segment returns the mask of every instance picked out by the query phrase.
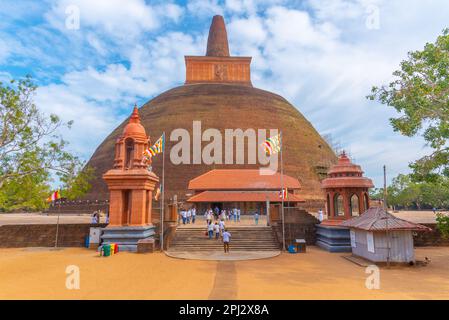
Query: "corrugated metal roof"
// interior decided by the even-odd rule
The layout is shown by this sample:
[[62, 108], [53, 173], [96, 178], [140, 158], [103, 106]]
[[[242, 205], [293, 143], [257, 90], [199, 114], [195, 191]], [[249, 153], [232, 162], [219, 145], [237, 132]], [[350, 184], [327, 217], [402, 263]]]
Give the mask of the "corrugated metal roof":
[[341, 226], [352, 228], [360, 229], [370, 231], [386, 231], [387, 229], [393, 231], [402, 230], [425, 231], [430, 231], [431, 229], [425, 226], [395, 217], [395, 216], [387, 212], [382, 208], [378, 207], [374, 207], [369, 209], [361, 215], [359, 216], [343, 222]]
[[[271, 202], [280, 202], [281, 200], [278, 192], [269, 192], [247, 191], [205, 191], [193, 196], [186, 201], [191, 202], [265, 202], [267, 199]], [[286, 202], [303, 202], [303, 200], [296, 195], [289, 193]]]
[[[188, 190], [266, 190], [281, 189], [281, 176], [278, 172], [272, 175], [261, 175], [258, 169], [214, 169], [189, 181]], [[284, 188], [293, 189], [300, 189], [301, 186], [298, 180], [290, 176], [283, 174], [283, 184]]]

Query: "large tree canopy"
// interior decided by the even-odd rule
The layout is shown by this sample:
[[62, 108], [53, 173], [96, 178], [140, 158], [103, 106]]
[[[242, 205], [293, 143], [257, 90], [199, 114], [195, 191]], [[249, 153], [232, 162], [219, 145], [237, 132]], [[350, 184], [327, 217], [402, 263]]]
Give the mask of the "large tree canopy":
[[[430, 182], [426, 181], [417, 182], [409, 175], [399, 174], [397, 177], [393, 178], [391, 185], [387, 188], [387, 202], [388, 206], [407, 208], [423, 209], [424, 207], [431, 208], [449, 208], [449, 178], [442, 176], [435, 181]], [[379, 200], [383, 199], [383, 188], [371, 190], [371, 198]]]
[[413, 179], [432, 181], [442, 174], [449, 177], [449, 147], [448, 143], [449, 135], [449, 29], [445, 29], [435, 42], [426, 44], [423, 50], [410, 52], [407, 60], [402, 61], [400, 70], [394, 71], [395, 80], [388, 85], [372, 88], [372, 94], [367, 97], [371, 100], [375, 100], [394, 108], [400, 113], [399, 117], [390, 119], [393, 129], [408, 137], [421, 133], [428, 145], [433, 149], [432, 153], [410, 164], [414, 174]]
[[[17, 82], [12, 80], [8, 86], [0, 82], [0, 209], [11, 209], [23, 207], [41, 209], [45, 204], [44, 200], [49, 194], [51, 179], [54, 174], [59, 177], [66, 194], [79, 196], [89, 188], [88, 181], [91, 169], [83, 169], [84, 163], [77, 157], [66, 150], [67, 142], [58, 134], [59, 128], [71, 126], [72, 122], [64, 123], [55, 115], [46, 116], [39, 111], [33, 100], [36, 87], [29, 76]], [[67, 189], [73, 192], [68, 194]]]

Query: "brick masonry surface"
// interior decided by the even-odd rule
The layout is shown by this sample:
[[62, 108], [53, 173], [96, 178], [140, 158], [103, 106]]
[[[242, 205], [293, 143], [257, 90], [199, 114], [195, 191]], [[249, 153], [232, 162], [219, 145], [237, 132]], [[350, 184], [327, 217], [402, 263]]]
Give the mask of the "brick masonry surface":
[[[6, 225], [0, 226], [0, 247], [4, 248], [25, 247], [52, 247], [55, 245], [56, 231], [56, 224], [31, 224], [29, 225]], [[58, 246], [63, 247], [83, 247], [85, 244], [85, 237], [89, 235], [90, 227], [106, 227], [106, 224], [61, 224], [59, 228]]]
[[441, 232], [437, 229], [436, 224], [422, 224], [432, 229], [432, 231], [430, 232], [424, 232], [414, 233], [414, 244], [416, 247], [431, 246], [449, 246], [449, 239], [444, 239], [441, 234]]

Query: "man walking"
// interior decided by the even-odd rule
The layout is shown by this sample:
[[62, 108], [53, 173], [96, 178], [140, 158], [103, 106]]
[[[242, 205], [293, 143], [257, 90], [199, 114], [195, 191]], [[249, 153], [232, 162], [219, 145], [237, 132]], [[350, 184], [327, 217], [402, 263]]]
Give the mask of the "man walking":
[[206, 216], [206, 221], [208, 225], [211, 221], [212, 219], [212, 217], [211, 210], [208, 210]]
[[225, 229], [222, 236], [223, 238], [224, 249], [224, 253], [229, 253], [229, 246], [231, 235], [232, 234]]
[[220, 227], [218, 222], [215, 222], [214, 228], [215, 236], [217, 237], [215, 237], [218, 241], [220, 234]]
[[213, 237], [214, 228], [214, 224], [210, 221], [208, 225], [208, 233], [209, 239], [212, 239]]
[[225, 228], [225, 224], [224, 220], [220, 220], [219, 223], [220, 231], [222, 235], [223, 233]]
[[183, 225], [184, 225], [186, 224], [187, 214], [185, 209], [182, 209], [181, 213], [182, 217]]
[[190, 224], [191, 218], [191, 209], [188, 209], [186, 215], [187, 213], [187, 224]]
[[194, 207], [190, 210], [192, 210], [191, 212], [192, 220], [192, 224], [194, 224], [196, 219], [196, 208]]
[[257, 225], [258, 225], [259, 217], [259, 215], [257, 211], [256, 211], [254, 215], [255, 223]]

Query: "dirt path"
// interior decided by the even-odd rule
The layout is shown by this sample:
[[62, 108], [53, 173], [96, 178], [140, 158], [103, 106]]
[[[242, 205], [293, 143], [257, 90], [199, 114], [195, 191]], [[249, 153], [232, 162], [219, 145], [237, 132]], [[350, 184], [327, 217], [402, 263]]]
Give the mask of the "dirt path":
[[213, 288], [209, 296], [209, 299], [214, 300], [229, 300], [237, 298], [237, 276], [236, 271], [235, 262], [231, 261], [221, 261], [217, 263], [217, 268]]

